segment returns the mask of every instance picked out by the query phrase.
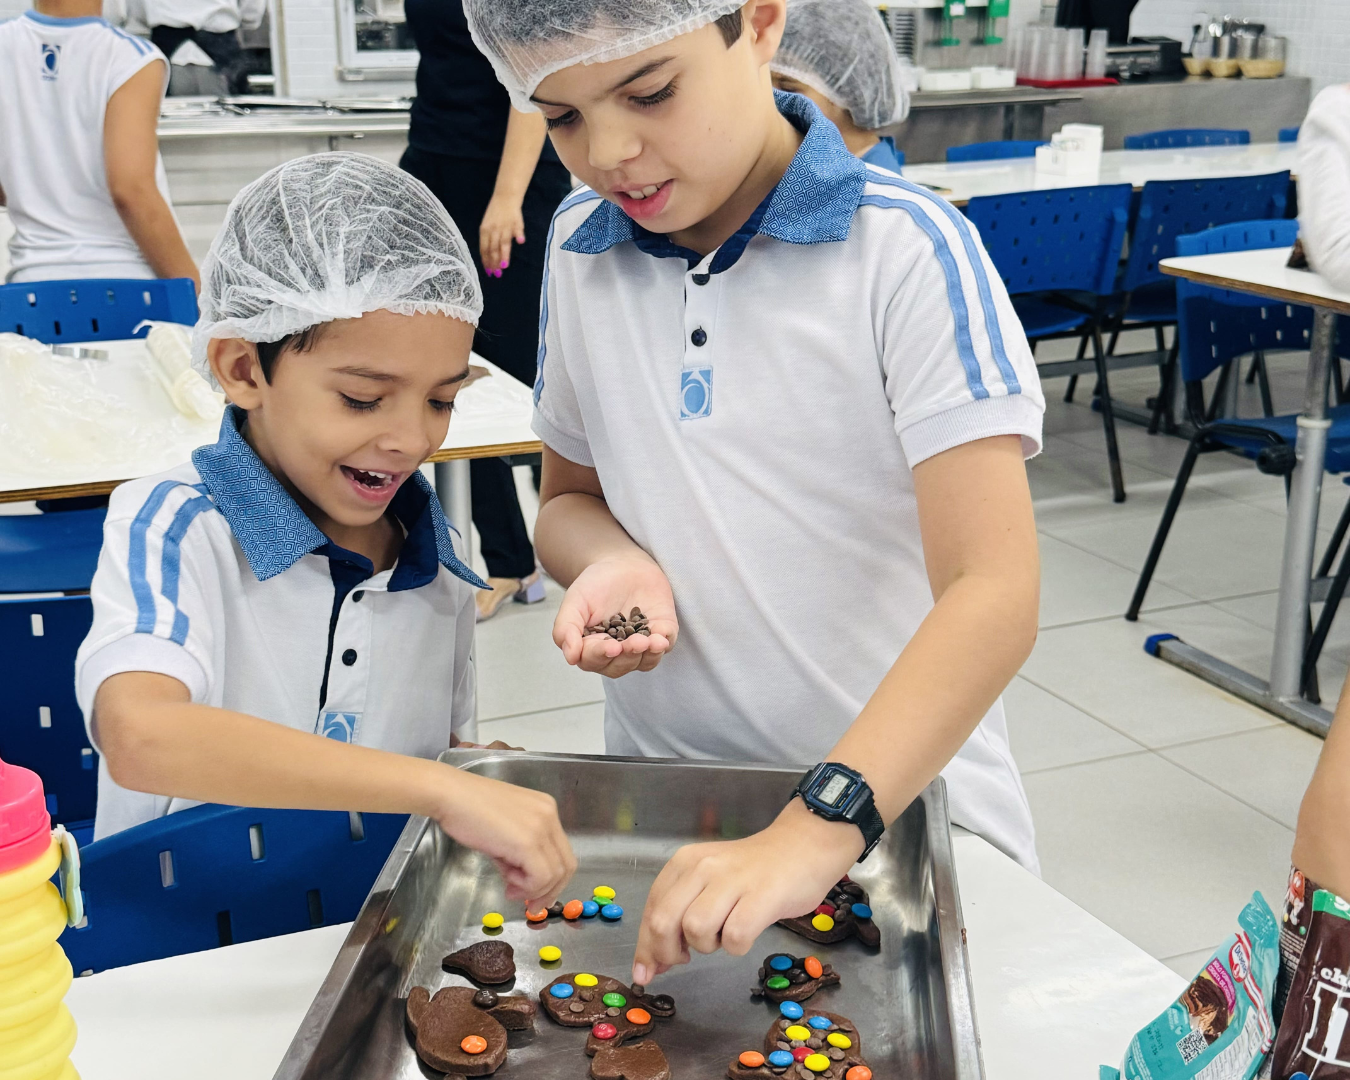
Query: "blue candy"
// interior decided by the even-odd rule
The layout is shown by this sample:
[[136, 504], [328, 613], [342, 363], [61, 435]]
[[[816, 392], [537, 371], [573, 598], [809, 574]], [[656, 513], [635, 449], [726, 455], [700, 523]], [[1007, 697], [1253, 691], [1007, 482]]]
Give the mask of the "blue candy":
[[570, 998], [574, 993], [574, 988], [571, 984], [565, 983], [557, 983], [550, 987], [550, 994], [554, 997], [560, 999]]
[[794, 1058], [790, 1052], [781, 1050], [775, 1050], [768, 1055], [767, 1060], [770, 1065], [777, 1067], [786, 1067], [794, 1064]]
[[616, 921], [622, 918], [624, 912], [622, 907], [616, 904], [611, 903], [600, 908], [599, 915], [606, 920]]
[[833, 1026], [832, 1022], [826, 1017], [817, 1015], [811, 1017], [806, 1021], [810, 1028], [821, 1030], [827, 1029]]
[[600, 905], [593, 900], [585, 900], [582, 906], [582, 918], [592, 918], [600, 913]]
[[851, 910], [854, 916], [859, 919], [872, 919], [872, 909], [866, 904], [858, 903], [851, 906]]
[[792, 1020], [800, 1019], [803, 1015], [804, 1011], [801, 1005], [792, 1001], [785, 1001], [780, 1004], [780, 1012], [783, 1017]]
[[769, 961], [769, 966], [772, 970], [781, 972], [790, 970], [793, 965], [793, 960], [790, 956], [783, 954], [773, 956]]

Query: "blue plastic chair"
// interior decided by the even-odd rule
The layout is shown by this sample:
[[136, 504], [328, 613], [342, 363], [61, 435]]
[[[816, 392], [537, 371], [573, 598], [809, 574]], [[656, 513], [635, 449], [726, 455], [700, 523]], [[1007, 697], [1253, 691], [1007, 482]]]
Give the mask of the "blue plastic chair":
[[12, 673], [0, 698], [0, 758], [33, 770], [42, 778], [52, 819], [76, 833], [77, 840], [92, 834], [97, 788], [97, 756], [87, 738], [83, 717], [75, 697], [74, 657], [92, 622], [92, 603], [86, 596], [27, 599], [0, 599], [0, 652], [5, 658], [5, 669]]
[[1042, 140], [997, 140], [949, 147], [946, 151], [946, 162], [957, 162], [1034, 157], [1037, 147], [1049, 144]]
[[92, 843], [82, 851], [81, 872], [86, 920], [61, 934], [60, 944], [79, 974], [351, 921], [356, 916], [408, 820], [405, 815], [244, 808], [205, 804], [163, 817]]
[[1170, 129], [1124, 136], [1123, 142], [1124, 150], [1140, 150], [1228, 145], [1249, 145], [1251, 140], [1249, 131], [1236, 129]]
[[[1262, 472], [1288, 477], [1293, 468], [1298, 414], [1253, 418], [1217, 418], [1237, 357], [1259, 350], [1308, 348], [1312, 322], [1310, 309], [1184, 281], [1178, 283], [1180, 362], [1187, 412], [1195, 428], [1125, 617], [1136, 620], [1196, 460], [1203, 453], [1227, 451], [1253, 459]], [[1292, 244], [1299, 228], [1296, 221], [1238, 222], [1175, 238], [1178, 255], [1190, 255], [1281, 247]], [[1335, 474], [1350, 470], [1350, 408], [1349, 404], [1328, 410], [1332, 425], [1328, 436], [1326, 470]], [[1202, 380], [1217, 369], [1221, 371], [1209, 404], [1205, 404]]]
[[1072, 335], [1080, 338], [1077, 361], [1040, 365], [1042, 375], [1068, 374], [1082, 367], [1088, 341], [1092, 346], [1115, 501], [1125, 500], [1123, 475], [1116, 439], [1102, 328], [1127, 228], [1132, 189], [1127, 183], [1025, 192], [972, 198], [965, 207], [1008, 291], [1034, 350], [1039, 341]]
[[26, 592], [77, 592], [89, 589], [100, 552], [106, 507], [55, 513], [0, 515], [0, 594]]
[[198, 317], [195, 292], [191, 279], [77, 279], [0, 285], [0, 332], [18, 333], [48, 344], [132, 338], [133, 328], [145, 319], [193, 325]]
[[1278, 131], [1278, 142], [1283, 143], [1295, 143], [1298, 139], [1300, 128], [1299, 126], [1282, 128]]

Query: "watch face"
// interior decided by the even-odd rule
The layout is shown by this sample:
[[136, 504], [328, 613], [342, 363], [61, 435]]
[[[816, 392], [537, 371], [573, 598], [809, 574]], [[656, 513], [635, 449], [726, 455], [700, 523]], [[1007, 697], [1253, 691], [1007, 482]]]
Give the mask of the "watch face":
[[836, 772], [830, 776], [816, 797], [821, 803], [831, 808], [837, 808], [850, 784], [850, 778], [845, 774]]

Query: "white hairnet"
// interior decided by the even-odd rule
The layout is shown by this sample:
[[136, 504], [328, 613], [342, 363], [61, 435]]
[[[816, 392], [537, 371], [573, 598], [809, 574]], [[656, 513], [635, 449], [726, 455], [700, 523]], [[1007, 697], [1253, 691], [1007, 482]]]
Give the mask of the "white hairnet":
[[537, 108], [528, 100], [542, 80], [554, 72], [573, 65], [608, 62], [637, 53], [703, 27], [740, 9], [745, 0], [465, 0], [463, 6], [475, 44], [489, 59], [517, 109], [529, 111]]
[[333, 152], [298, 158], [276, 167], [242, 189], [234, 200], [202, 266], [199, 318], [192, 335], [192, 361], [205, 372], [208, 340], [232, 337], [256, 342], [275, 341], [318, 324], [385, 309], [397, 314], [441, 313], [476, 325], [483, 307], [476, 270], [464, 240], [443, 206], [423, 183], [390, 163], [364, 154]]
[[908, 113], [909, 101], [902, 82], [899, 60], [876, 6], [866, 0], [788, 0], [785, 32], [770, 69], [812, 87], [848, 113], [859, 128], [873, 131], [902, 121]]

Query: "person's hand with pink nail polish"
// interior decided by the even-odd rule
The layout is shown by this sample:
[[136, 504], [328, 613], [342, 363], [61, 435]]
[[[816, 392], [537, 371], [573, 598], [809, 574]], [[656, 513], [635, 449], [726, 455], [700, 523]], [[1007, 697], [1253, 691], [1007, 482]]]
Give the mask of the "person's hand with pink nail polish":
[[509, 267], [512, 242], [523, 244], [525, 240], [522, 200], [499, 192], [493, 194], [480, 225], [480, 258], [487, 276], [500, 279]]

